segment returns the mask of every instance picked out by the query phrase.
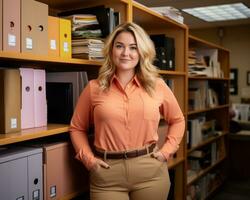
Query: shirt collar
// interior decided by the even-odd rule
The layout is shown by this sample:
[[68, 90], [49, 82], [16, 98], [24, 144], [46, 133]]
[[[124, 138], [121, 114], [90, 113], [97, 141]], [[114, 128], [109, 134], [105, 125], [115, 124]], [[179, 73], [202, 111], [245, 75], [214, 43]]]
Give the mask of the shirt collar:
[[[136, 74], [131, 81], [131, 82], [135, 83], [138, 87], [141, 87], [140, 80], [139, 82], [138, 78]], [[118, 77], [117, 78], [116, 74], [114, 74], [111, 79], [110, 82], [110, 86], [115, 80], [119, 82]]]

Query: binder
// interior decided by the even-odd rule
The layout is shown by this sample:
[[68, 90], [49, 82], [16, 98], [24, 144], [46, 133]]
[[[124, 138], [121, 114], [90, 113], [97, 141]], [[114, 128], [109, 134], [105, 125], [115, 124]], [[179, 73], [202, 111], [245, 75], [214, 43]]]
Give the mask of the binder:
[[20, 52], [20, 19], [21, 15], [20, 10], [20, 0], [2, 0], [3, 2], [3, 49], [5, 51], [11, 51]]
[[39, 151], [40, 152], [33, 155], [27, 157], [28, 165], [28, 193], [29, 199], [43, 200], [43, 164], [42, 159], [43, 161], [42, 154], [42, 149], [38, 149]]
[[40, 12], [35, 10], [34, 0], [22, 0], [21, 3], [21, 52], [32, 53], [36, 52], [34, 51], [35, 47], [34, 43], [36, 42], [35, 36], [35, 32], [36, 26], [35, 27], [36, 21], [35, 12]]
[[34, 111], [35, 127], [46, 126], [47, 124], [47, 110], [46, 95], [45, 76], [45, 70], [41, 70], [35, 69], [34, 72]]
[[[175, 70], [175, 43], [174, 38], [168, 37], [163, 34], [158, 34], [160, 35], [151, 35], [150, 37], [154, 43], [158, 54], [156, 56], [160, 61], [162, 58], [162, 57], [161, 53], [164, 52], [162, 49], [163, 48], [164, 48], [166, 52], [164, 54], [164, 55], [166, 62], [166, 66], [165, 64], [162, 66], [158, 66], [162, 69], [169, 70]], [[158, 50], [159, 49], [160, 49], [162, 50]]]
[[0, 72], [0, 126], [0, 133], [9, 133], [13, 132], [20, 131], [21, 127], [21, 121], [20, 123], [21, 113], [21, 107], [20, 103], [21, 97], [20, 76], [20, 73], [18, 69], [1, 69]]
[[28, 68], [20, 68], [21, 82], [21, 89], [22, 93], [21, 94], [22, 98], [21, 113], [21, 129], [31, 128], [35, 127], [34, 114], [34, 69]]
[[[61, 199], [59, 198], [62, 197], [62, 189], [61, 185], [62, 181], [62, 171], [62, 155], [57, 151], [61, 149], [56, 149], [56, 146], [50, 146], [45, 145], [43, 148], [44, 156], [44, 172], [43, 170], [44, 178], [44, 198], [47, 200]], [[57, 162], [57, 165], [53, 164]]]
[[50, 56], [59, 57], [59, 18], [56, 17], [48, 16], [48, 55]]
[[[68, 195], [85, 190], [86, 191], [88, 187], [88, 175], [87, 171], [80, 162], [73, 158], [74, 152], [73, 148], [71, 144], [67, 142], [59, 142], [53, 143], [43, 145], [44, 155], [44, 183], [44, 187], [46, 192], [44, 195], [46, 200], [59, 199], [64, 196]], [[57, 163], [56, 165], [53, 163]]]
[[50, 72], [46, 74], [46, 81], [49, 82], [63, 82], [72, 83], [73, 89], [73, 108], [75, 107], [78, 99], [82, 91], [87, 84], [88, 83], [88, 79], [87, 72], [83, 71], [78, 71], [80, 72]]
[[[4, 16], [0, 15], [0, 51], [2, 51], [3, 47], [3, 26], [2, 28], [3, 22], [3, 17]], [[3, 4], [3, 0], [0, 0], [0, 10], [2, 13], [3, 8], [2, 10], [3, 7], [2, 2]]]
[[[42, 179], [42, 149], [38, 148], [16, 147], [10, 147], [1, 151], [0, 158], [0, 189], [1, 199], [15, 199], [21, 200], [32, 199], [36, 199], [40, 200], [43, 196], [42, 185], [43, 180]], [[37, 194], [33, 188], [39, 188], [39, 196], [33, 196]], [[36, 186], [30, 186], [34, 184]], [[35, 198], [29, 198], [31, 197], [37, 197]]]
[[33, 11], [35, 14], [35, 19], [34, 17], [35, 22], [34, 39], [34, 52], [35, 54], [44, 55], [48, 55], [48, 50], [47, 46], [48, 42], [48, 5], [37, 1], [33, 1], [34, 10]]
[[69, 20], [64, 19], [60, 18], [59, 21], [60, 33], [59, 37], [60, 43], [60, 57], [65, 58], [71, 58], [72, 56], [71, 38], [71, 21]]
[[48, 123], [60, 123], [69, 124], [73, 114], [73, 94], [72, 83], [65, 83], [47, 82], [46, 85], [47, 100], [48, 114]]

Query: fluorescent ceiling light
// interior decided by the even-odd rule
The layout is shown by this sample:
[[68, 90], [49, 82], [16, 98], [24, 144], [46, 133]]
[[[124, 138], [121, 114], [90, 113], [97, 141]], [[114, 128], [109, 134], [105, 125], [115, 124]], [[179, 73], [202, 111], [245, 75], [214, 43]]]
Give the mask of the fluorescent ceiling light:
[[208, 22], [219, 21], [232, 20], [249, 18], [250, 16], [250, 9], [242, 3], [236, 3], [232, 4], [227, 4], [215, 6], [211, 6], [201, 7], [192, 8], [182, 9], [182, 11], [199, 18]]

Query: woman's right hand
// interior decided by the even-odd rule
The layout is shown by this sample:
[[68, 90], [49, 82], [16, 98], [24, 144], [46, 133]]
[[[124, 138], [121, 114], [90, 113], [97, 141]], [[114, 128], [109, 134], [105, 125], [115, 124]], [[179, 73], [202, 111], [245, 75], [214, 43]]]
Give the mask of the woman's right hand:
[[96, 162], [95, 163], [90, 170], [95, 170], [99, 168], [100, 167], [106, 168], [107, 169], [111, 167], [107, 164], [107, 163], [102, 160], [98, 158], [96, 158]]

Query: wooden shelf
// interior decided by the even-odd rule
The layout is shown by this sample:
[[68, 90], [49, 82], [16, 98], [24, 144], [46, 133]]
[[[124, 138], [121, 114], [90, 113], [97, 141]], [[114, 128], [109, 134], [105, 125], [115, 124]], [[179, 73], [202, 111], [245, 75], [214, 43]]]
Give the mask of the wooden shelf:
[[128, 4], [130, 0], [94, 0], [96, 1], [90, 0], [56, 0], [50, 1], [52, 0], [36, 0], [38, 1], [46, 4], [50, 6], [48, 7], [51, 8], [55, 10], [69, 10], [83, 7], [85, 5], [91, 6], [98, 5], [106, 5], [109, 3], [126, 3]]
[[194, 175], [190, 177], [187, 177], [187, 185], [190, 185], [191, 184], [200, 178], [212, 169], [214, 168], [223, 161], [226, 157], [222, 157], [224, 158], [219, 159], [216, 163], [202, 170], [201, 170]]
[[193, 147], [189, 149], [188, 148], [187, 154], [188, 154], [197, 149], [213, 142], [217, 140], [222, 137], [223, 137], [227, 134], [229, 133], [223, 132], [222, 134], [215, 136], [213, 136], [207, 139], [194, 147]]
[[87, 71], [98, 70], [102, 63], [98, 61], [80, 59], [72, 58], [68, 59], [64, 59], [60, 57], [53, 57], [42, 55], [36, 55], [28, 53], [22, 53], [10, 52], [0, 51], [0, 62], [1, 66], [7, 67], [20, 66], [22, 65], [26, 67], [39, 68], [45, 68], [53, 70], [54, 67], [58, 70], [74, 70], [74, 68], [78, 69], [81, 68]]
[[184, 72], [173, 71], [165, 70], [158, 70], [159, 74], [164, 75], [179, 76], [184, 76], [187, 74]]
[[55, 135], [67, 132], [69, 131], [69, 125], [61, 124], [48, 124], [48, 126], [34, 128], [21, 130], [20, 132], [11, 133], [5, 134], [0, 134], [0, 146], [3, 145], [15, 143], [29, 140], [43, 137]]
[[137, 13], [132, 17], [134, 17], [134, 21], [144, 27], [148, 27], [150, 29], [175, 28], [179, 27], [180, 28], [187, 29], [187, 26], [184, 24], [179, 23], [175, 21], [170, 18], [166, 17], [155, 11], [135, 1], [132, 1], [133, 11], [133, 13]]
[[224, 81], [230, 81], [230, 79], [228, 78], [224, 78], [212, 77], [198, 76], [188, 76], [188, 79], [191, 80], [209, 80]]
[[192, 47], [194, 46], [200, 48], [210, 48], [219, 49], [229, 52], [229, 50], [223, 47], [213, 43], [207, 41], [191, 35], [189, 35], [189, 41], [192, 45]]
[[183, 158], [175, 158], [171, 159], [167, 162], [168, 168], [169, 169], [176, 167], [176, 166], [185, 161], [185, 159]]
[[224, 104], [226, 105], [220, 105], [213, 108], [209, 108], [198, 110], [192, 111], [188, 111], [188, 115], [192, 115], [201, 113], [206, 112], [217, 110], [224, 109], [224, 108], [228, 108], [231, 106], [228, 104]]

